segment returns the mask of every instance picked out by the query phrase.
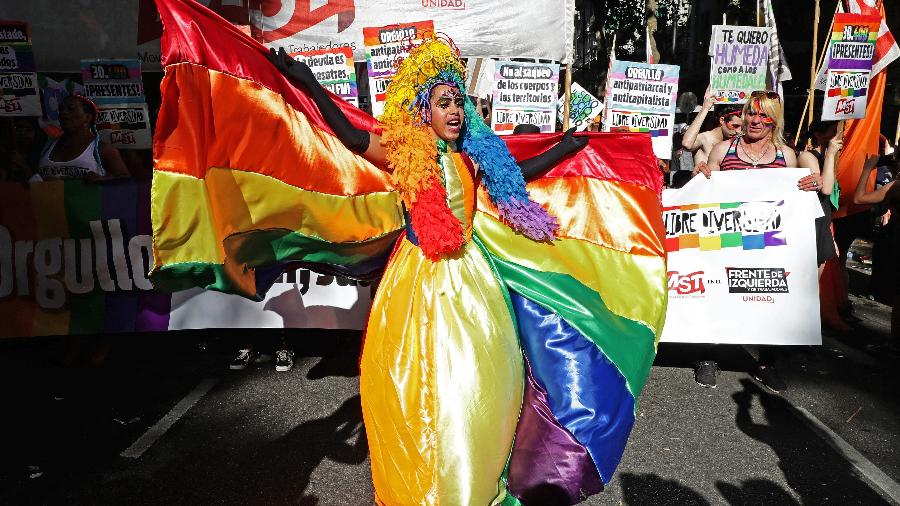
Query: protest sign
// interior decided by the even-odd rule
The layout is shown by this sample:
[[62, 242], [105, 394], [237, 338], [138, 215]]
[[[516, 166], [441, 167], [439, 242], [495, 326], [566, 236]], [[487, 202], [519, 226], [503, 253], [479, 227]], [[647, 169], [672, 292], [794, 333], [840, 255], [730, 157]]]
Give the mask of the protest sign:
[[0, 339], [33, 336], [159, 331], [195, 328], [236, 328], [285, 327], [363, 329], [371, 302], [371, 289], [368, 283], [300, 270], [284, 273], [259, 303], [239, 296], [196, 289], [173, 293], [155, 291], [147, 276], [151, 261], [150, 181], [118, 180], [94, 185], [73, 179], [27, 184], [0, 182], [0, 271]]
[[380, 27], [369, 27], [363, 28], [365, 51], [373, 116], [379, 117], [383, 112], [386, 95], [386, 89], [395, 73], [400, 61], [408, 56], [412, 48], [426, 37], [434, 34], [434, 24], [430, 20], [404, 24], [397, 24]]
[[145, 99], [140, 64], [139, 60], [114, 60], [94, 59], [94, 60], [81, 60], [81, 72], [86, 94], [98, 105], [131, 103], [136, 104], [145, 103]]
[[37, 73], [0, 73], [0, 89], [3, 93], [0, 97], [0, 116], [38, 116], [42, 115]]
[[296, 60], [306, 62], [320, 84], [354, 106], [359, 106], [357, 83], [352, 49], [348, 46], [337, 48], [293, 53], [289, 55]]
[[490, 58], [468, 58], [466, 61], [466, 68], [467, 72], [466, 76], [465, 85], [467, 94], [479, 98], [484, 98], [490, 96], [493, 92], [495, 84], [495, 61]]
[[822, 120], [839, 120], [865, 118], [866, 107], [872, 61], [881, 20], [879, 16], [869, 16], [856, 14], [836, 13], [827, 53], [828, 57], [822, 115]]
[[[570, 128], [575, 127], [577, 131], [583, 131], [588, 128], [596, 116], [602, 112], [603, 107], [603, 103], [580, 85], [573, 82], [570, 89], [569, 110], [569, 122]], [[564, 96], [559, 99], [558, 116], [559, 122], [564, 123]]]
[[715, 93], [717, 103], [731, 103], [738, 104], [745, 103], [751, 91], [766, 90], [766, 78], [768, 66], [768, 54], [771, 29], [767, 27], [757, 27], [722, 25], [713, 26], [709, 53], [711, 57], [710, 78], [710, 87]]
[[20, 21], [0, 21], [0, 116], [41, 116], [41, 103], [33, 51], [29, 34], [28, 24]]
[[555, 131], [558, 97], [559, 65], [550, 63], [532, 63], [509, 61], [496, 61], [495, 66], [494, 85], [492, 105], [491, 127], [499, 135], [511, 134], [517, 124], [530, 124], [537, 125], [543, 133]]
[[94, 59], [81, 61], [85, 95], [89, 97], [98, 105], [99, 113], [97, 121], [97, 128], [103, 140], [121, 149], [150, 149], [152, 145], [149, 117], [143, 86], [140, 61], [123, 59]]
[[274, 0], [250, 0], [252, 36], [269, 47], [284, 47], [289, 52], [304, 51], [350, 45], [358, 62], [365, 58], [363, 27], [413, 23], [421, 19], [431, 19], [440, 32], [450, 36], [465, 57], [528, 57], [567, 62], [573, 53], [575, 0], [546, 0], [538, 2], [523, 2], [515, 0], [494, 0], [488, 3], [459, 0], [373, 0], [302, 2]]
[[149, 114], [147, 104], [122, 104], [118, 105], [106, 105], [99, 108], [97, 128], [102, 140], [121, 149], [150, 149], [152, 142]]
[[806, 169], [769, 170], [714, 172], [711, 178], [694, 178], [680, 190], [666, 190], [663, 195], [663, 209], [666, 238], [669, 301], [662, 341], [707, 343], [808, 345], [821, 344], [815, 234], [813, 220], [823, 213], [815, 193], [798, 190], [796, 181], [809, 173]]
[[610, 69], [606, 94], [607, 115], [604, 119], [604, 132], [636, 132], [649, 133], [652, 138], [654, 153], [659, 159], [671, 159], [672, 139], [680, 68], [676, 66], [614, 60]]

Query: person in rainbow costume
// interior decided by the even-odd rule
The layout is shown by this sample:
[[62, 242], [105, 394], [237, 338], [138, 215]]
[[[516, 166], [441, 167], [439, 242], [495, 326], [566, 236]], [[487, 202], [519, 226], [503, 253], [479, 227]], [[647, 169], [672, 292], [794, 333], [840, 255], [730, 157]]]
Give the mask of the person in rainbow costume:
[[586, 144], [586, 139], [573, 139], [571, 129], [561, 142], [543, 154], [517, 164], [501, 139], [484, 123], [465, 94], [464, 67], [451, 41], [434, 37], [415, 47], [401, 65], [387, 89], [381, 135], [353, 128], [325, 94], [308, 67], [289, 58], [283, 50], [271, 54], [273, 64], [309, 92], [342, 142], [377, 166], [386, 167], [401, 194], [408, 218], [406, 234], [395, 246], [374, 299], [361, 360], [361, 399], [371, 455], [377, 503], [388, 505], [439, 504], [500, 504], [507, 496], [503, 476], [513, 443], [524, 390], [523, 363], [515, 324], [502, 287], [472, 230], [477, 186], [484, 185], [505, 223], [535, 241], [552, 241], [558, 228], [557, 220], [527, 195], [524, 176], [533, 177]]
[[452, 42], [433, 37], [413, 49], [390, 84], [380, 123], [321, 88], [308, 68], [280, 52], [271, 52], [198, 4], [187, 0], [157, 0], [163, 25], [163, 101], [155, 135], [152, 210], [154, 270], [149, 275], [158, 289], [194, 286], [240, 294], [258, 300], [285, 269], [305, 265], [316, 270], [360, 279], [383, 274], [369, 315], [360, 365], [360, 387], [377, 504], [386, 505], [541, 505], [578, 503], [610, 482], [635, 420], [636, 400], [647, 379], [664, 319], [667, 287], [659, 176], [649, 137], [630, 134], [592, 134], [588, 137], [535, 135], [502, 140], [487, 127], [465, 95], [465, 69]]

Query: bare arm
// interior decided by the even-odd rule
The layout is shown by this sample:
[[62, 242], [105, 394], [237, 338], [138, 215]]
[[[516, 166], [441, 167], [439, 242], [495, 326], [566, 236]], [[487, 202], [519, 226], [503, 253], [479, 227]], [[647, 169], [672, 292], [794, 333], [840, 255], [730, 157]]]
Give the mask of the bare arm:
[[130, 174], [117, 148], [107, 143], [101, 142], [98, 147], [99, 153], [103, 167], [110, 178], [121, 177], [130, 177]]
[[888, 192], [895, 182], [889, 183], [876, 190], [870, 191], [866, 191], [867, 184], [871, 173], [877, 164], [878, 156], [877, 154], [867, 156], [855, 190], [853, 200], [855, 204], [874, 204], [883, 202]]
[[713, 106], [714, 102], [714, 95], [707, 89], [701, 110], [694, 119], [685, 132], [682, 139], [682, 146], [690, 151], [694, 151], [701, 147], [698, 137], [700, 133], [700, 129], [707, 115]]
[[708, 179], [711, 175], [711, 172], [720, 170], [720, 163], [724, 158], [728, 151], [731, 140], [725, 140], [715, 145], [715, 146], [710, 153], [708, 163], [700, 170]]

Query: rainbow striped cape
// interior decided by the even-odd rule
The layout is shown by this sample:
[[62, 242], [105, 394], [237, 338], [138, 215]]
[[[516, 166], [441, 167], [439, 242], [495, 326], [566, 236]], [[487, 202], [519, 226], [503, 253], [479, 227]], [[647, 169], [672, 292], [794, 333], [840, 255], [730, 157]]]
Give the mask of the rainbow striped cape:
[[[154, 266], [150, 277], [157, 288], [174, 289], [196, 286], [259, 298], [285, 268], [304, 264], [328, 272], [354, 277], [377, 276], [405, 225], [400, 199], [386, 174], [342, 146], [309, 98], [287, 81], [265, 58], [267, 49], [209, 11], [189, 0], [157, 0], [164, 28], [162, 48], [166, 74], [161, 85], [163, 100], [154, 141], [155, 170], [151, 195]], [[526, 362], [527, 385], [517, 435], [507, 471], [509, 489], [515, 494], [549, 482], [563, 489], [574, 502], [604, 487], [620, 460], [634, 420], [636, 400], [647, 378], [664, 320], [667, 298], [664, 235], [660, 197], [662, 183], [648, 134], [591, 134], [588, 146], [527, 186], [533, 198], [560, 220], [559, 238], [551, 243], [534, 242], [510, 230], [481, 188], [473, 234], [508, 292]], [[540, 153], [559, 140], [559, 134], [506, 138], [513, 156], [521, 160]], [[379, 132], [377, 121], [334, 97], [356, 127]]]

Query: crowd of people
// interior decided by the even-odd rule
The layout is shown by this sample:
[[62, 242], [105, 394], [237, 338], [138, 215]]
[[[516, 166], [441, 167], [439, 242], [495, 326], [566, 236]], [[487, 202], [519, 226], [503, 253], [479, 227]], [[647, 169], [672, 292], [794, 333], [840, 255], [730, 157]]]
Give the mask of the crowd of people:
[[[840, 188], [837, 182], [836, 173], [843, 142], [838, 122], [816, 120], [811, 123], [802, 139], [796, 146], [789, 143], [784, 137], [784, 106], [782, 97], [774, 91], [753, 91], [743, 108], [730, 105], [715, 106], [714, 95], [708, 91], [702, 105], [690, 123], [679, 133], [680, 145], [675, 146], [672, 166], [678, 169], [668, 177], [672, 187], [681, 187], [692, 177], [701, 175], [708, 178], [716, 171], [801, 167], [808, 168], [811, 173], [797, 181], [798, 189], [817, 193], [824, 215], [815, 221], [816, 255], [820, 279], [826, 262], [831, 259], [840, 259], [841, 268], [846, 258], [846, 251], [840, 252], [833, 231], [832, 212], [838, 209]], [[853, 203], [873, 205], [872, 217], [879, 231], [875, 244], [874, 265], [872, 279], [873, 296], [892, 307], [891, 340], [884, 345], [888, 353], [897, 353], [900, 345], [897, 340], [898, 296], [900, 292], [900, 279], [897, 274], [898, 240], [900, 229], [896, 211], [900, 203], [900, 185], [896, 185], [900, 164], [900, 156], [883, 141], [881, 153], [867, 157], [853, 197]], [[769, 347], [748, 347], [748, 351], [758, 362], [753, 376], [775, 393], [788, 387], [774, 368], [774, 351]], [[695, 372], [695, 382], [705, 387], [715, 387], [718, 365], [713, 359], [698, 362]], [[823, 322], [841, 331], [850, 329], [842, 320], [835, 322], [823, 317]], [[879, 171], [874, 190], [868, 190], [867, 184], [877, 167]], [[845, 317], [852, 319], [846, 302]]]

